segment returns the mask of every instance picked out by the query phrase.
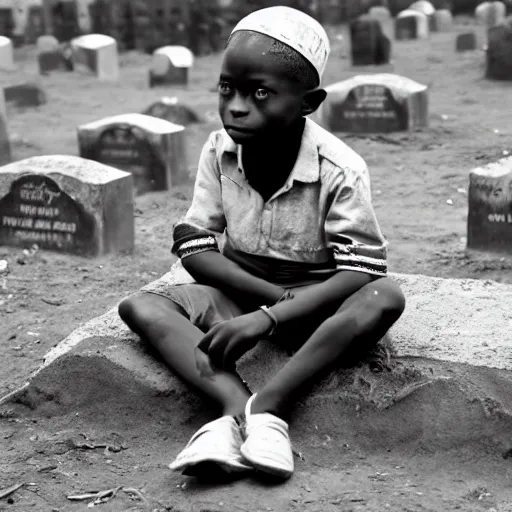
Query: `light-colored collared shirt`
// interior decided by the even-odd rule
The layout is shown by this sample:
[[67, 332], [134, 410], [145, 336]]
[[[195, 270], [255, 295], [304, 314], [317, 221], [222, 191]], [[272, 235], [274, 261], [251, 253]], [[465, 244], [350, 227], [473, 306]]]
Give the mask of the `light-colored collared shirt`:
[[[324, 280], [338, 270], [352, 270], [383, 276], [387, 273], [386, 254], [387, 243], [381, 232], [371, 202], [370, 177], [365, 161], [343, 142], [310, 119], [306, 119], [300, 150], [294, 167], [284, 185], [265, 202], [261, 195], [249, 184], [242, 165], [241, 150], [223, 129], [213, 132], [202, 150], [195, 185], [192, 203], [185, 217], [176, 224], [188, 225], [217, 238], [224, 233], [227, 247], [238, 254], [271, 258], [277, 262], [301, 264], [310, 269], [331, 263], [330, 272], [311, 270], [311, 276], [321, 274]], [[179, 261], [172, 267], [176, 283], [195, 282]], [[196, 241], [187, 241], [187, 247], [193, 246]]]

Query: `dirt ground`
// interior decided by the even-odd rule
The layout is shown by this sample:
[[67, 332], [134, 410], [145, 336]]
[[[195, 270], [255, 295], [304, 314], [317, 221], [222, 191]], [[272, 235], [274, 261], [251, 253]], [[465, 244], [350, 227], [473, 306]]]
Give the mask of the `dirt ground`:
[[[37, 75], [34, 47], [15, 49], [16, 72], [0, 72], [0, 84], [38, 82], [47, 94], [47, 103], [39, 108], [8, 110], [14, 160], [45, 154], [78, 154], [76, 126], [110, 115], [141, 111], [162, 95], [174, 96], [197, 112], [205, 122], [187, 127], [187, 149], [192, 184], [167, 192], [136, 197], [136, 247], [133, 254], [116, 255], [93, 260], [46, 252], [24, 253], [21, 249], [0, 247], [0, 258], [8, 261], [9, 274], [0, 280], [0, 397], [20, 386], [40, 364], [45, 353], [81, 324], [113, 307], [120, 299], [166, 272], [171, 264], [171, 224], [188, 209], [199, 151], [209, 132], [221, 126], [216, 116], [216, 94], [210, 90], [216, 84], [220, 55], [198, 58], [192, 70], [188, 87], [148, 89], [149, 56], [130, 52], [121, 55], [121, 81], [113, 85], [77, 74], [57, 73], [42, 77]], [[480, 50], [464, 54], [455, 53], [455, 33], [467, 30], [472, 21], [460, 17], [452, 33], [434, 34], [428, 41], [394, 41], [392, 71], [430, 86], [430, 127], [413, 132], [368, 136], [343, 136], [344, 140], [367, 160], [371, 173], [375, 209], [390, 246], [390, 271], [445, 277], [490, 279], [512, 284], [511, 259], [498, 255], [476, 256], [465, 251], [468, 174], [470, 170], [496, 160], [512, 151], [512, 82], [492, 82], [484, 79], [485, 53]], [[0, 510], [70, 511], [87, 509], [87, 502], [66, 501], [66, 494], [121, 485], [142, 489], [154, 499], [146, 506], [135, 494], [122, 491], [101, 510], [177, 510], [168, 493], [194, 487], [184, 477], [169, 477], [165, 467], [171, 456], [159, 446], [161, 429], [140, 430], [140, 443], [131, 438], [130, 449], [75, 450], [68, 440], [84, 431], [79, 418], [44, 418], [3, 408], [0, 418], [0, 490], [22, 481], [26, 485], [0, 502]], [[412, 453], [347, 454], [341, 474], [329, 454], [312, 443], [310, 447], [316, 462], [296, 474], [305, 487], [301, 496], [289, 496], [288, 510], [375, 510], [425, 511], [466, 510], [511, 511], [496, 496], [510, 484], [510, 461], [495, 461], [486, 453]], [[201, 510], [223, 510], [226, 488], [235, 510], [286, 510], [272, 507], [264, 485], [257, 508], [243, 502], [244, 489], [257, 484], [248, 482], [214, 488]], [[333, 49], [325, 84], [378, 68], [351, 68], [347, 57], [348, 48], [337, 35], [348, 36], [345, 27], [331, 28]], [[340, 479], [338, 494], [327, 495], [322, 490], [325, 480]], [[485, 43], [483, 29], [477, 28], [480, 48]], [[89, 432], [88, 438], [98, 439], [99, 432]], [[187, 510], [183, 496], [179, 510]], [[109, 441], [119, 448], [122, 440]]]

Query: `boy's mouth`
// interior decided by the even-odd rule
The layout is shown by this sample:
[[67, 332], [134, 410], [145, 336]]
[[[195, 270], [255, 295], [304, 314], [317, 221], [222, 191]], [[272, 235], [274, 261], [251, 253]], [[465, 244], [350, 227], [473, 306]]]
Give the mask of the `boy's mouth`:
[[255, 132], [254, 130], [242, 127], [239, 127], [231, 125], [227, 125], [223, 128], [229, 133], [230, 132], [234, 132], [244, 134], [254, 134]]

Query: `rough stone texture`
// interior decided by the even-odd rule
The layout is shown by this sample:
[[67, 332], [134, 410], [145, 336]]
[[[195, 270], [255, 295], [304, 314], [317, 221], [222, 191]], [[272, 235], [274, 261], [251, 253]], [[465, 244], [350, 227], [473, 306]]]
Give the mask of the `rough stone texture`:
[[73, 60], [75, 65], [75, 69], [89, 73], [93, 73], [97, 76], [99, 80], [112, 81], [117, 81], [119, 78], [119, 62], [117, 44], [116, 40], [109, 36], [101, 34], [88, 34], [74, 39], [70, 42], [73, 52]]
[[397, 40], [418, 39], [424, 39], [429, 37], [429, 18], [421, 12], [409, 9], [407, 9], [398, 14], [395, 20], [395, 36]]
[[6, 103], [10, 103], [17, 107], [36, 107], [46, 103], [46, 95], [43, 89], [38, 84], [32, 83], [24, 83], [22, 84], [17, 84], [4, 87], [4, 95]]
[[471, 170], [469, 178], [468, 205], [468, 220], [467, 243], [468, 248], [484, 251], [512, 254], [512, 157], [507, 157], [484, 167]]
[[13, 45], [11, 40], [7, 37], [0, 35], [0, 69], [5, 70], [12, 70], [14, 66], [13, 51]]
[[2, 88], [0, 88], [0, 165], [8, 164], [11, 160], [11, 153], [7, 122], [6, 107], [5, 102], [4, 93]]
[[101, 164], [73, 156], [53, 155], [28, 158], [0, 167], [0, 245], [29, 246], [35, 243], [42, 248], [91, 256], [96, 256], [112, 252], [131, 251], [134, 245], [133, 180], [130, 174]]
[[193, 64], [194, 57], [191, 51], [187, 48], [183, 46], [165, 46], [154, 51], [151, 67], [149, 73], [149, 84], [151, 88], [158, 85], [174, 85], [178, 84], [187, 86], [188, 82], [189, 70]]
[[433, 13], [431, 22], [430, 26], [432, 32], [448, 32], [452, 30], [453, 26], [453, 17], [450, 10], [446, 9], [439, 9]]
[[479, 23], [489, 28], [496, 26], [503, 22], [506, 16], [506, 7], [504, 3], [499, 1], [484, 2], [477, 6], [475, 10], [475, 16], [478, 22]]
[[330, 85], [326, 87], [327, 97], [314, 117], [321, 125], [333, 131], [363, 133], [401, 131], [428, 125], [428, 87], [402, 76], [391, 74], [375, 74], [373, 75], [358, 75], [347, 80]]
[[184, 127], [158, 118], [142, 114], [132, 113], [107, 118], [78, 127], [78, 139], [81, 157], [104, 163], [132, 173], [134, 177], [134, 185], [138, 195], [149, 191], [168, 190], [173, 186], [187, 182], [189, 178], [185, 148]]
[[477, 36], [475, 32], [470, 32], [466, 33], [458, 34], [456, 40], [456, 51], [459, 52], [472, 51], [476, 50], [477, 46]]
[[350, 23], [352, 66], [377, 65], [389, 64], [391, 48], [391, 42], [384, 34], [381, 25], [379, 21], [368, 16], [364, 15]]
[[185, 126], [195, 123], [201, 122], [201, 120], [197, 113], [195, 112], [189, 107], [180, 103], [177, 97], [162, 97], [159, 101], [152, 103], [142, 114], [159, 118], [178, 125]]
[[486, 56], [486, 78], [498, 80], [512, 80], [512, 17], [505, 22], [488, 30], [488, 42]]

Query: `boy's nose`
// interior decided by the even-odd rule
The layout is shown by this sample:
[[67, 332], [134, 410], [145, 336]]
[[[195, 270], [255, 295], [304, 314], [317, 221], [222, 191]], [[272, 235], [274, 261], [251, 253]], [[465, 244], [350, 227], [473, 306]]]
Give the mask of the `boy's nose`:
[[236, 118], [246, 116], [249, 112], [248, 106], [242, 97], [238, 93], [232, 99], [229, 105], [229, 111], [232, 116]]

